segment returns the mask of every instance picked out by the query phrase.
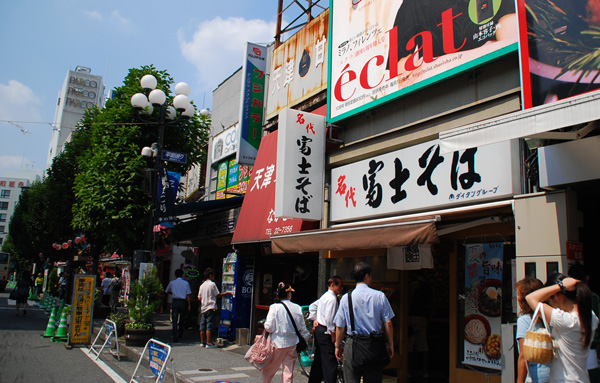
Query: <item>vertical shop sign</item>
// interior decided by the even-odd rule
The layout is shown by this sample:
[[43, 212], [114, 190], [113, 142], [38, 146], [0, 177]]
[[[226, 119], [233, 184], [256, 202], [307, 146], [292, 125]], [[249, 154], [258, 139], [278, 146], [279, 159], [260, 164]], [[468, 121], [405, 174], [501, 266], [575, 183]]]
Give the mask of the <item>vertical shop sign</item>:
[[266, 61], [267, 48], [256, 44], [247, 43], [243, 68], [242, 81], [240, 126], [238, 130], [238, 138], [239, 147], [236, 156], [236, 161], [238, 164], [253, 165], [255, 161], [262, 134], [262, 125], [264, 110], [263, 106], [265, 97]]
[[280, 112], [277, 160], [277, 178], [275, 196], [275, 217], [283, 217], [300, 218], [304, 220], [322, 220], [326, 126], [324, 116], [291, 109], [285, 109]]
[[159, 167], [159, 177], [160, 181], [158, 187], [158, 202], [157, 215], [159, 223], [174, 222], [175, 220], [175, 215], [174, 204], [176, 197], [179, 184], [179, 180], [177, 178], [181, 176], [178, 173], [168, 172], [164, 166]]
[[224, 199], [225, 195], [224, 193], [227, 187], [228, 164], [228, 160], [226, 160], [219, 163], [218, 167], [217, 186], [216, 190], [217, 194], [216, 195], [216, 199]]
[[69, 333], [69, 344], [88, 344], [90, 341], [92, 326], [94, 295], [96, 276], [92, 275], [75, 275], [74, 287], [73, 292], [71, 325]]
[[465, 293], [464, 364], [480, 367], [501, 370], [501, 334], [503, 254], [503, 243], [492, 243], [472, 244], [466, 245], [465, 264]]

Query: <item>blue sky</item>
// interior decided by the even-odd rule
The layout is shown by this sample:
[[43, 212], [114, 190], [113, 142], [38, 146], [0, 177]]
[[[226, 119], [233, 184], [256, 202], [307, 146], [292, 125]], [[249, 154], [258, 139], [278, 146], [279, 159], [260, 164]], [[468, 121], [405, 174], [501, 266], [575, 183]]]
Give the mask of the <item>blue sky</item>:
[[[175, 0], [171, 1], [139, 0], [114, 1], [32, 0], [28, 1], [3, 1], [0, 5], [0, 45], [1, 49], [0, 72], [0, 176], [25, 168], [44, 169], [58, 94], [68, 70], [73, 70], [79, 65], [91, 68], [93, 74], [103, 76], [107, 90], [119, 86], [130, 68], [153, 64], [159, 69], [166, 69], [176, 82], [185, 81], [192, 87], [190, 97], [199, 108], [211, 108], [212, 92], [216, 86], [242, 65], [244, 42], [267, 43], [274, 39], [277, 1], [221, 0]], [[21, 130], [7, 121], [15, 122], [31, 133], [22, 134]]]

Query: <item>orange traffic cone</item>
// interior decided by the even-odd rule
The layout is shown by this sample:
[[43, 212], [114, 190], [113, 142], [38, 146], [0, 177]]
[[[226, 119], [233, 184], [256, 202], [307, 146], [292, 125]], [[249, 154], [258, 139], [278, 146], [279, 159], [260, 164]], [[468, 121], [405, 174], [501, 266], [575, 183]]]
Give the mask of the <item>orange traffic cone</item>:
[[67, 316], [66, 311], [63, 311], [58, 328], [56, 334], [52, 339], [53, 342], [63, 342], [67, 341], [68, 337], [67, 328]]
[[54, 336], [55, 328], [56, 330], [55, 318], [56, 312], [56, 308], [53, 308], [52, 311], [47, 327], [46, 332], [41, 336], [45, 338], [50, 338]]

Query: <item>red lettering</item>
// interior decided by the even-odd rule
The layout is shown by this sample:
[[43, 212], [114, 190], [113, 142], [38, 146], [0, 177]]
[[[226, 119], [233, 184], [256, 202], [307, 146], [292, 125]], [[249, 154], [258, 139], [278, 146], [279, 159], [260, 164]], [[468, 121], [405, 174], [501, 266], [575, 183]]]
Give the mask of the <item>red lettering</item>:
[[461, 13], [455, 16], [452, 15], [452, 7], [442, 13], [442, 23], [437, 26], [442, 26], [443, 42], [443, 49], [446, 54], [454, 53], [460, 50], [465, 45], [466, 41], [466, 37], [464, 38], [461, 46], [457, 48], [454, 48], [454, 39], [453, 20], [463, 14]]
[[389, 60], [389, 80], [398, 76], [398, 45], [397, 38], [398, 40], [397, 31], [397, 26], [395, 26], [390, 30], [388, 31], [389, 45], [389, 50], [388, 54]]
[[430, 31], [424, 31], [412, 37], [407, 43], [406, 47], [408, 51], [411, 51], [417, 47], [416, 41], [415, 41], [418, 36], [421, 36], [422, 43], [421, 47], [417, 50], [410, 54], [405, 64], [405, 69], [408, 71], [412, 71], [416, 69], [423, 64], [422, 62], [416, 65], [420, 58], [419, 52], [422, 52], [423, 61], [429, 63], [434, 61], [433, 52], [433, 48], [432, 35]]
[[[336, 82], [334, 88], [334, 94], [335, 98], [339, 101], [345, 101], [354, 95], [356, 89], [353, 89], [352, 93], [346, 98], [343, 97], [342, 92], [342, 86], [350, 83], [357, 78], [356, 73], [352, 70], [348, 70], [348, 72], [345, 72], [351, 64], [347, 64], [342, 71], [342, 73]], [[344, 83], [344, 75], [348, 74], [348, 79]]]
[[362, 70], [361, 71], [360, 78], [360, 82], [361, 86], [365, 89], [372, 89], [378, 86], [383, 80], [383, 75], [377, 84], [370, 86], [368, 80], [368, 71], [369, 65], [375, 58], [376, 60], [376, 66], [379, 66], [383, 64], [385, 60], [383, 56], [381, 55], [375, 55], [377, 56], [373, 57], [366, 62]]

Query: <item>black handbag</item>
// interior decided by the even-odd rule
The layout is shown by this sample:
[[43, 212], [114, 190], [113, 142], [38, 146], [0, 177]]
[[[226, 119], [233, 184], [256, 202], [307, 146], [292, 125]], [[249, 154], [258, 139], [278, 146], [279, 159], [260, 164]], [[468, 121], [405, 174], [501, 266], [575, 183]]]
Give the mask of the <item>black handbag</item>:
[[299, 341], [296, 345], [296, 352], [299, 353], [306, 351], [308, 347], [306, 340], [301, 336], [299, 332], [296, 324], [295, 321], [292, 316], [291, 313], [287, 307], [283, 302], [278, 302], [280, 303], [284, 306], [286, 310], [294, 328], [297, 336], [298, 336]]
[[[354, 368], [371, 369], [387, 366], [391, 360], [386, 347], [386, 340], [384, 334], [358, 334], [351, 336], [352, 340], [352, 358], [351, 363]], [[351, 293], [350, 291], [348, 294], [348, 300], [350, 320], [350, 331], [352, 331], [355, 327]]]

